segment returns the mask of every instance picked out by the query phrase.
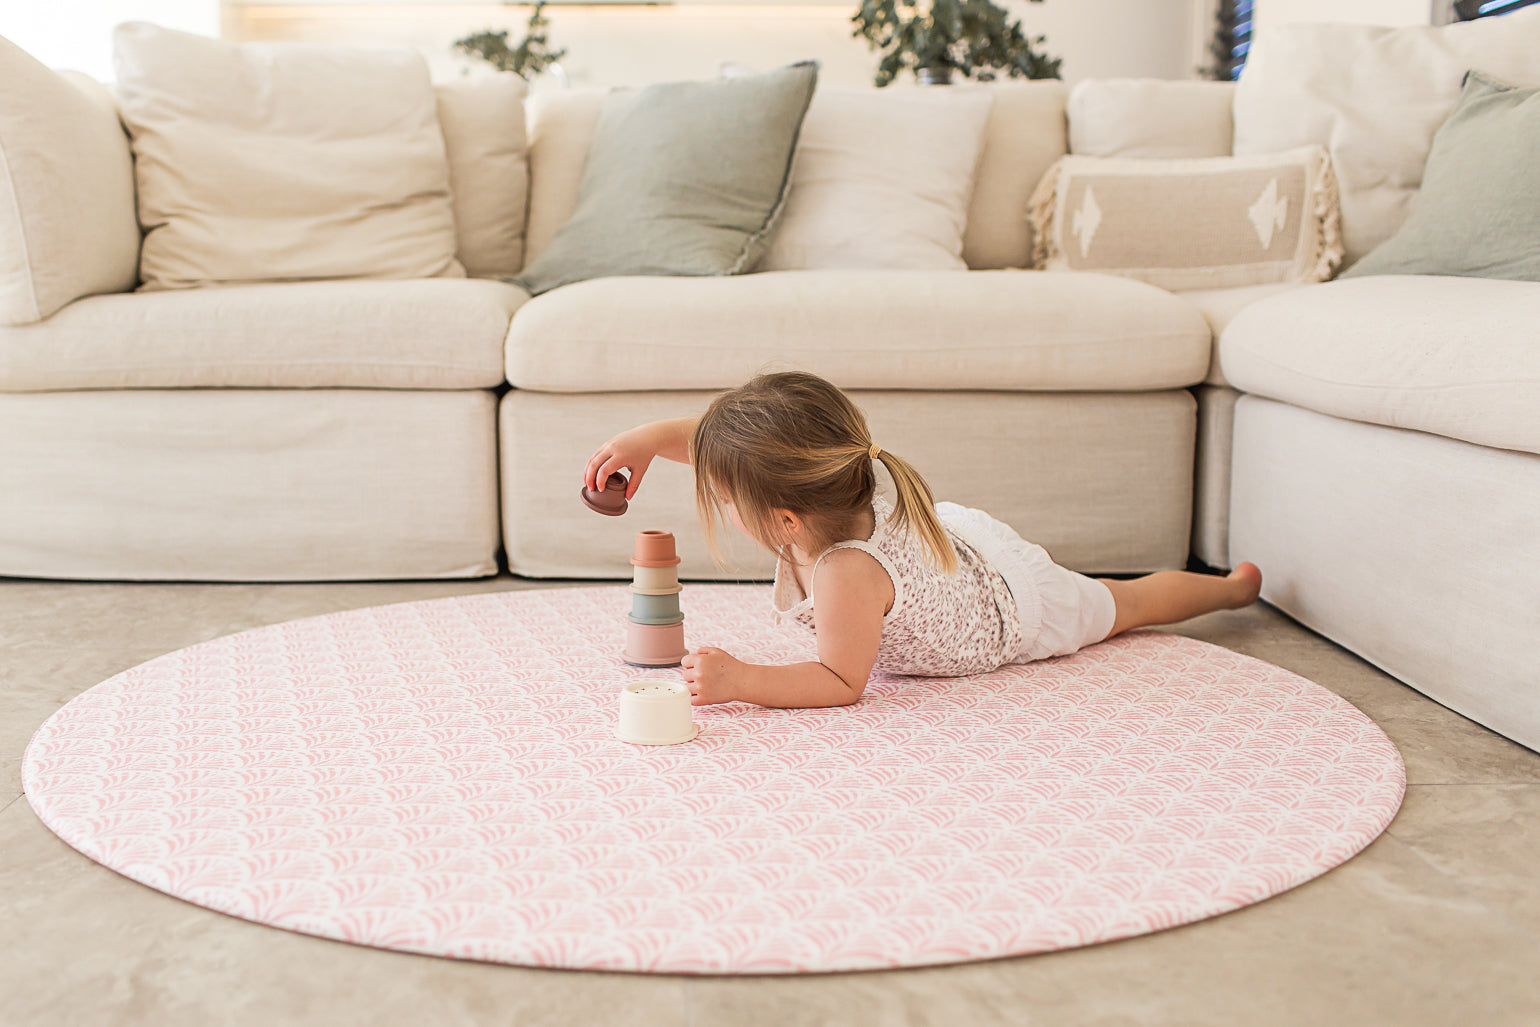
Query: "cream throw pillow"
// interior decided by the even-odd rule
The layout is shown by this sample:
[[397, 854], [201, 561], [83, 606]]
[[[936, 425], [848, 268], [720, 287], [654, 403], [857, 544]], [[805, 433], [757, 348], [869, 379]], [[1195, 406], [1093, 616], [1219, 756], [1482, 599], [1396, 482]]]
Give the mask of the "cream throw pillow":
[[964, 86], [877, 89], [818, 88], [805, 118], [792, 165], [790, 186], [781, 220], [759, 270], [847, 268], [966, 269], [961, 255], [968, 208], [993, 98], [986, 87]]
[[523, 266], [529, 171], [524, 100], [527, 92], [523, 80], [513, 74], [500, 73], [442, 83], [435, 86], [438, 118], [445, 142], [458, 243], [457, 257], [469, 276], [499, 278], [515, 276]]
[[1314, 146], [1270, 156], [1164, 159], [1065, 157], [1048, 171], [1032, 200], [1030, 216], [1037, 236], [1037, 265], [1048, 270], [1096, 271], [1132, 277], [1169, 290], [1220, 289], [1280, 282], [1322, 281], [1329, 277], [1341, 259], [1336, 187], [1325, 149]]
[[140, 270], [144, 289], [181, 288], [221, 283], [342, 278], [414, 278], [465, 274], [457, 260], [448, 166], [426, 62], [413, 50], [374, 51], [281, 44], [234, 44], [132, 22], [115, 32], [116, 64], [122, 116], [133, 140], [140, 218], [145, 234]]
[[1516, 86], [1540, 86], [1540, 6], [1502, 16], [1446, 26], [1394, 28], [1344, 24], [1280, 25], [1260, 33], [1235, 91], [1235, 154], [1272, 153], [1312, 143], [1328, 147], [1341, 190], [1343, 242], [1349, 264], [1391, 236], [1407, 217], [1436, 133], [1457, 103], [1466, 70], [1474, 68]]
[[134, 187], [130, 151], [109, 96], [95, 82], [76, 83], [51, 70], [7, 40], [0, 38], [0, 324], [17, 325], [38, 322], [81, 296], [130, 290], [135, 282], [140, 239], [134, 215]]

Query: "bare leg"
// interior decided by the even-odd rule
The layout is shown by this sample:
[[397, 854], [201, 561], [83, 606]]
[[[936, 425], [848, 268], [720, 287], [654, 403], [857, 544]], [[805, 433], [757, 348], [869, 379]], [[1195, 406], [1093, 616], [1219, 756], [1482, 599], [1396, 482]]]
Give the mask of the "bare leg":
[[1262, 576], [1256, 565], [1248, 562], [1239, 565], [1227, 576], [1207, 575], [1181, 571], [1163, 571], [1132, 580], [1098, 579], [1111, 590], [1116, 606], [1115, 624], [1108, 638], [1137, 627], [1174, 623], [1220, 609], [1235, 609], [1249, 605], [1258, 598]]

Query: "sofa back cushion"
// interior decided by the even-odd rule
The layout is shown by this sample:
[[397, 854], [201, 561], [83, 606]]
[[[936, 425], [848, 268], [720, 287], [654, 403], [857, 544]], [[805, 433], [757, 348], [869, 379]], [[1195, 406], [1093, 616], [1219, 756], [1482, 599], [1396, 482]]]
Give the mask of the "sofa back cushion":
[[1060, 80], [997, 83], [991, 87], [993, 100], [967, 217], [962, 256], [969, 269], [1030, 268], [1033, 236], [1027, 220], [1027, 202], [1046, 170], [1067, 151], [1065, 111], [1066, 89]]
[[963, 270], [963, 235], [992, 97], [987, 89], [965, 86], [878, 89], [820, 88], [809, 109], [798, 141], [784, 210], [758, 270], [850, 268], [887, 268], [921, 270]]
[[135, 284], [140, 238], [134, 211], [133, 168], [128, 142], [104, 88], [82, 76], [72, 79], [51, 70], [8, 41], [0, 37], [0, 324], [18, 325], [40, 321], [80, 296], [129, 290]]
[[1392, 235], [1406, 219], [1436, 132], [1456, 105], [1465, 73], [1472, 67], [1517, 86], [1540, 86], [1540, 6], [1500, 17], [1440, 27], [1391, 28], [1345, 24], [1280, 25], [1261, 32], [1235, 90], [1235, 153], [1269, 153], [1313, 143], [1328, 146], [1339, 182], [1346, 261], [1350, 264]]
[[435, 85], [437, 114], [447, 156], [456, 238], [456, 257], [472, 277], [498, 278], [515, 276], [522, 267], [529, 180], [523, 80], [512, 74], [499, 73], [449, 81]]
[[[968, 209], [962, 256], [969, 268], [1029, 267], [1032, 247], [1031, 231], [1026, 219], [1028, 199], [1044, 171], [1066, 152], [1065, 89], [1059, 81], [999, 83], [988, 88], [993, 97]], [[605, 94], [603, 90], [564, 90], [541, 93], [531, 98], [529, 108], [530, 203], [526, 236], [526, 263], [535, 259], [574, 210], [583, 167]]]
[[146, 289], [183, 288], [209, 284], [282, 280], [461, 276], [444, 143], [426, 61], [413, 50], [372, 51], [287, 44], [233, 44], [139, 23], [120, 25], [115, 36], [120, 109], [134, 143], [140, 221], [146, 232], [140, 273]]
[[1067, 104], [1070, 153], [1095, 157], [1153, 158], [1202, 158], [1227, 156], [1232, 153], [1234, 84], [1229, 82], [1119, 78], [1083, 80], [1070, 92]]

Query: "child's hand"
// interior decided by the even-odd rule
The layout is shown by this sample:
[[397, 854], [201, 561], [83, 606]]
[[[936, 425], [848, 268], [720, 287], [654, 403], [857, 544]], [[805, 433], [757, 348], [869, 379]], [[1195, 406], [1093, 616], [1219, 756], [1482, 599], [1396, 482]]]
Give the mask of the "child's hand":
[[609, 475], [623, 468], [629, 468], [631, 472], [626, 493], [627, 500], [633, 499], [651, 462], [658, 457], [685, 464], [690, 462], [689, 443], [698, 419], [689, 417], [653, 422], [622, 432], [598, 448], [588, 461], [584, 473], [584, 487], [601, 492]]
[[589, 459], [584, 472], [584, 487], [601, 492], [609, 475], [623, 468], [629, 468], [631, 472], [626, 493], [627, 500], [633, 499], [651, 462], [658, 454], [657, 446], [649, 431], [652, 425], [644, 425], [620, 433], [599, 447]]
[[692, 705], [708, 705], [736, 701], [736, 686], [741, 679], [746, 665], [721, 649], [714, 647], [702, 647], [685, 656], [682, 662], [682, 673], [690, 688]]

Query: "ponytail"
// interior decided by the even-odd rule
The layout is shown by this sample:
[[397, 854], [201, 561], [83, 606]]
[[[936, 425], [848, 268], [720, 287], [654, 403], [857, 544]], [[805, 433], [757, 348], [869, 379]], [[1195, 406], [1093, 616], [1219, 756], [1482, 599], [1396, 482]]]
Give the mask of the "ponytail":
[[947, 574], [955, 573], [958, 565], [955, 547], [935, 511], [933, 494], [922, 476], [905, 460], [873, 444], [863, 455], [879, 460], [887, 469], [894, 483], [896, 496], [893, 516], [898, 527], [906, 527], [917, 534], [929, 552], [936, 567]]

